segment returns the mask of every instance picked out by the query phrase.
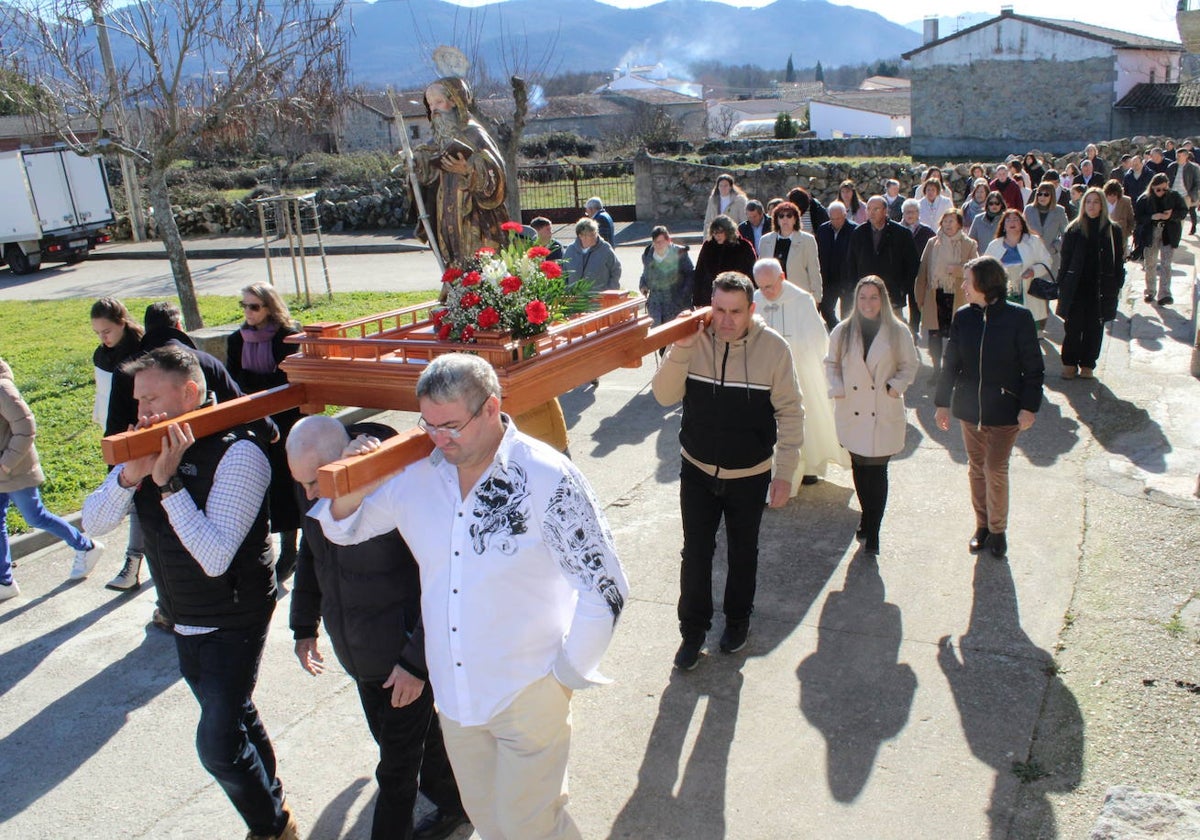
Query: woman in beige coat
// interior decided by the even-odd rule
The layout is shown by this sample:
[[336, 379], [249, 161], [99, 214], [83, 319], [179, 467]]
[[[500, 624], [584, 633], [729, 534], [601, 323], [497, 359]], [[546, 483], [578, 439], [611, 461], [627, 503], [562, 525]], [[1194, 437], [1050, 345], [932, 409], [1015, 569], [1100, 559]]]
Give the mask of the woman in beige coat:
[[748, 199], [744, 191], [737, 186], [732, 175], [728, 173], [724, 173], [719, 176], [707, 202], [703, 226], [706, 240], [711, 237], [710, 228], [711, 222], [719, 215], [726, 215], [733, 219], [735, 227], [747, 219], [746, 211]]
[[938, 235], [927, 243], [922, 256], [915, 284], [915, 297], [922, 314], [922, 321], [928, 332], [928, 345], [936, 379], [940, 370], [944, 335], [948, 335], [953, 313], [966, 303], [962, 289], [963, 267], [966, 262], [978, 256], [978, 247], [975, 241], [964, 232], [964, 221], [961, 209], [951, 209], [942, 215]]
[[68, 543], [77, 552], [70, 576], [72, 580], [87, 577], [104, 547], [83, 534], [67, 522], [45, 510], [37, 488], [45, 480], [34, 443], [36, 424], [31, 411], [22, 398], [14, 382], [11, 368], [0, 358], [0, 602], [21, 594], [12, 572], [11, 555], [5, 519], [9, 503], [14, 504], [28, 525], [48, 532]]
[[894, 315], [883, 279], [873, 275], [862, 278], [855, 288], [855, 311], [832, 330], [825, 364], [830, 396], [834, 401], [835, 424], [840, 443], [850, 452], [853, 478], [862, 513], [857, 536], [864, 542], [864, 554], [878, 555], [880, 530], [888, 493], [888, 461], [904, 447], [906, 420], [903, 393], [915, 378], [920, 363], [908, 327]]
[[1117, 225], [1121, 231], [1124, 245], [1122, 256], [1128, 251], [1129, 243], [1135, 227], [1135, 215], [1131, 200], [1125, 193], [1121, 182], [1115, 179], [1111, 179], [1104, 185], [1103, 190], [1109, 217], [1112, 224]]

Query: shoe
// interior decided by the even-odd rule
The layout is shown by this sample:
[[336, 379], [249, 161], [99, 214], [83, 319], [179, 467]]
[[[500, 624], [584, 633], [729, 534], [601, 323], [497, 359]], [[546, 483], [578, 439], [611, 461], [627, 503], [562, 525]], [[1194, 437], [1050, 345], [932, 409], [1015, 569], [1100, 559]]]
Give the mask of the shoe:
[[703, 638], [698, 641], [690, 640], [685, 638], [681, 644], [674, 658], [674, 667], [682, 671], [691, 671], [697, 666], [701, 649], [703, 645]]
[[442, 840], [450, 835], [458, 828], [468, 822], [468, 818], [464, 811], [444, 811], [440, 809], [436, 809], [420, 820], [415, 826], [413, 836], [414, 840]]
[[86, 578], [96, 565], [104, 549], [104, 544], [96, 540], [92, 540], [92, 548], [76, 550], [74, 561], [68, 579], [73, 580], [81, 580]]
[[816, 485], [819, 481], [819, 477], [816, 475], [803, 475], [801, 482], [802, 485]]
[[1158, 304], [1161, 306], [1168, 306], [1174, 304], [1173, 297], [1169, 294], [1163, 296], [1158, 299]]
[[124, 565], [116, 576], [105, 585], [106, 589], [125, 592], [135, 590], [140, 587], [139, 575], [143, 559], [143, 555], [133, 554], [126, 554]]
[[301, 840], [298, 826], [293, 814], [285, 804], [283, 807], [283, 812], [287, 817], [287, 821], [283, 829], [278, 834], [264, 835], [255, 834], [252, 830], [246, 836], [246, 840]]
[[1005, 557], [1007, 552], [1007, 544], [1005, 531], [998, 533], [990, 533], [988, 537], [988, 547], [993, 555], [998, 558]]
[[5, 601], [20, 595], [20, 589], [15, 579], [8, 585], [0, 584], [0, 601]]
[[865, 539], [863, 549], [864, 555], [871, 557], [877, 557], [880, 553], [880, 545], [878, 537], [869, 537]]
[[1079, 378], [1091, 380], [1095, 378], [1094, 373], [1094, 368], [1081, 366], [1079, 370]]
[[749, 621], [727, 624], [719, 643], [720, 650], [727, 654], [735, 653], [745, 648], [750, 630]]
[[1067, 366], [1065, 365], [1062, 370], [1061, 377], [1065, 380], [1070, 380], [1075, 379], [1078, 373], [1078, 369], [1077, 366], [1071, 365]]
[[151, 623], [154, 627], [168, 633], [173, 632], [174, 624], [170, 618], [160, 607], [156, 607], [152, 616]]
[[985, 527], [979, 527], [975, 532], [968, 544], [969, 551], [973, 553], [977, 553], [985, 548], [989, 537], [989, 530]]
[[1151, 304], [1155, 303], [1155, 297], [1153, 291], [1146, 291], [1143, 296], [1143, 301], [1146, 303]]

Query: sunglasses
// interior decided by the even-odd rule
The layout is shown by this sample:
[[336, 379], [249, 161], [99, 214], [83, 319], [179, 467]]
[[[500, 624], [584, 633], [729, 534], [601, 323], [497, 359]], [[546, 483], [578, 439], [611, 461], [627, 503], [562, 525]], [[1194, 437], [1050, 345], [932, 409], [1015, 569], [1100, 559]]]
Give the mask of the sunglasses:
[[1157, 195], [1162, 195], [1166, 193], [1168, 188], [1162, 187], [1160, 188], [1154, 188], [1153, 193]]
[[999, 202], [989, 202], [991, 201], [987, 202], [987, 206], [998, 207], [1003, 206], [1003, 204]]
[[1048, 192], [1038, 192], [1036, 197], [1052, 197], [1052, 193]]
[[796, 214], [788, 212], [782, 213], [777, 214], [777, 218], [797, 218]]
[[240, 307], [244, 310], [254, 312], [258, 312], [265, 306], [260, 303], [253, 303], [241, 302]]

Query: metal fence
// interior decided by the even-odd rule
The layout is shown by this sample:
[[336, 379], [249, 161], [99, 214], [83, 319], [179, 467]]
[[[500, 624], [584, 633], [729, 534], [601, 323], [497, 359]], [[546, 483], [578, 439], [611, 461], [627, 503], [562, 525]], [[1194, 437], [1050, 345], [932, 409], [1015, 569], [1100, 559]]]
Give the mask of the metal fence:
[[526, 223], [538, 216], [545, 216], [553, 222], [563, 224], [577, 221], [583, 214], [583, 207], [588, 198], [598, 196], [604, 202], [605, 208], [616, 221], [636, 221], [636, 205], [634, 167], [632, 161], [613, 161], [596, 163], [566, 164], [551, 164], [521, 167], [517, 173], [522, 209], [522, 221]]

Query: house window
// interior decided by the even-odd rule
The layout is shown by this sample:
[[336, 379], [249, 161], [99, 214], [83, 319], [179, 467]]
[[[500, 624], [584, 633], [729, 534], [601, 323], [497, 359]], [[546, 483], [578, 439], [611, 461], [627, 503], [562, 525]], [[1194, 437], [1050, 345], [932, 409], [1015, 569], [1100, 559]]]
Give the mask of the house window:
[[420, 125], [412, 125], [410, 129], [411, 140], [420, 140]]

